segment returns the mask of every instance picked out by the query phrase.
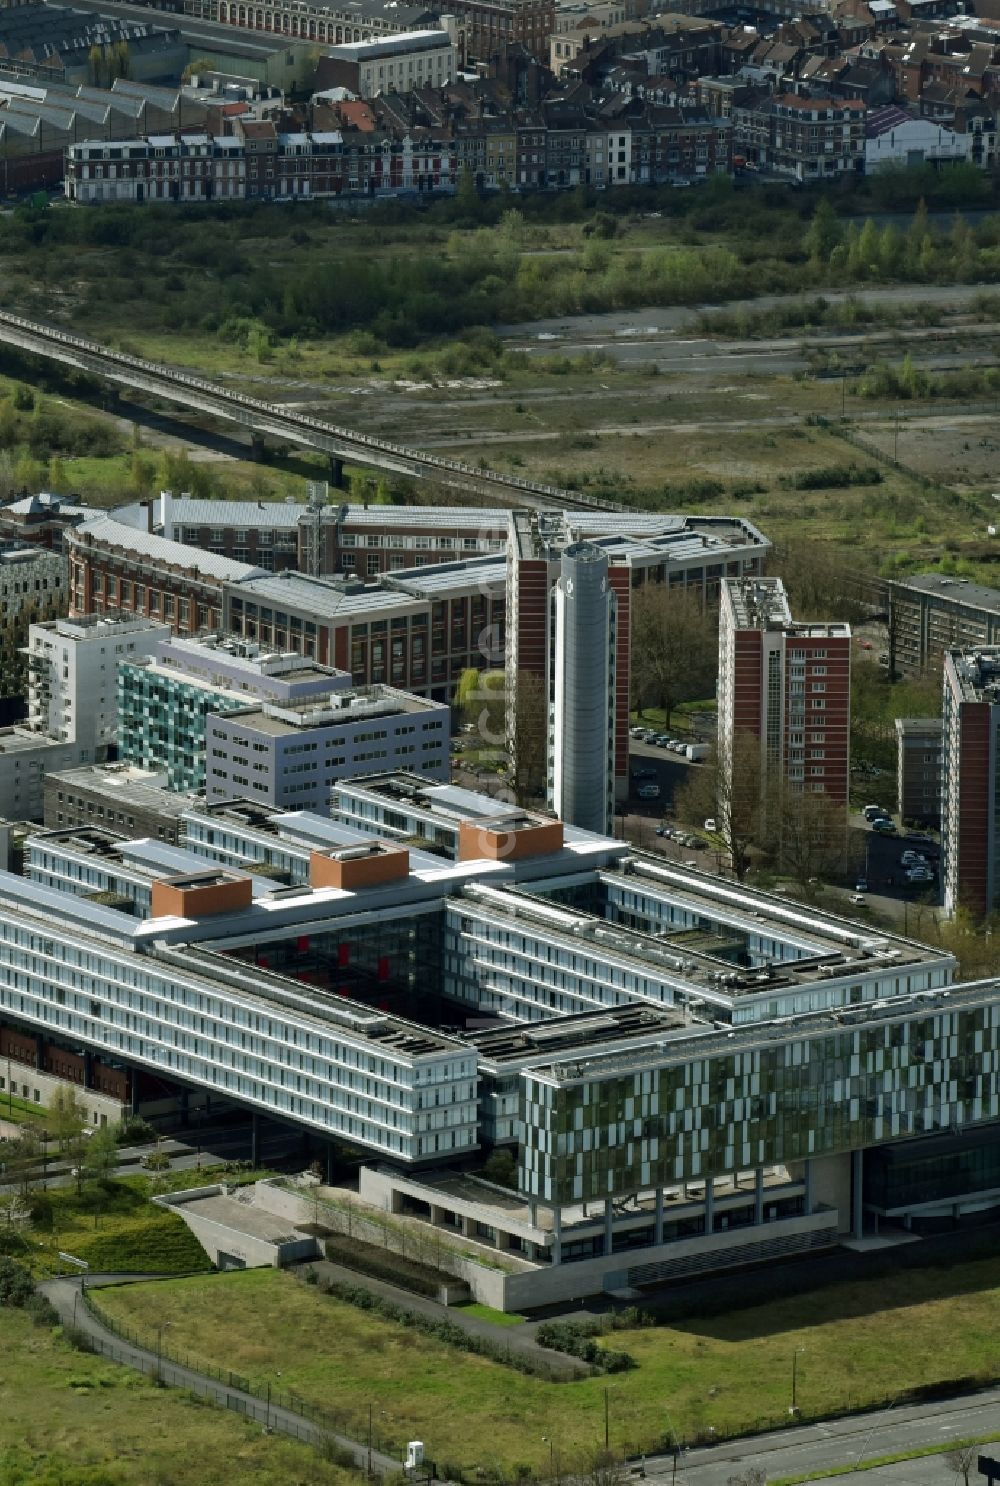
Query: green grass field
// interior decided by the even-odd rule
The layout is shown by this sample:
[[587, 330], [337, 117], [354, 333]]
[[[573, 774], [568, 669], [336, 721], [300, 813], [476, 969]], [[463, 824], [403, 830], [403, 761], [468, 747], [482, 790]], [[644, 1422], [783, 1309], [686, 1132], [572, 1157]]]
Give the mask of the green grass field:
[[608, 1388], [611, 1444], [635, 1453], [661, 1448], [675, 1429], [683, 1441], [753, 1431], [787, 1421], [793, 1356], [798, 1352], [798, 1402], [805, 1418], [876, 1403], [911, 1388], [1000, 1373], [1000, 1257], [945, 1268], [910, 1269], [712, 1318], [614, 1334], [612, 1344], [633, 1354], [639, 1366], [629, 1373], [558, 1384], [541, 1381], [475, 1356], [458, 1357], [450, 1346], [339, 1302], [277, 1271], [257, 1271], [102, 1290], [98, 1304], [117, 1320], [149, 1334], [162, 1320], [171, 1322], [172, 1347], [192, 1358], [228, 1366], [260, 1382], [281, 1372], [281, 1386], [338, 1412], [355, 1431], [365, 1428], [369, 1398], [379, 1410], [379, 1433], [401, 1447], [407, 1438], [423, 1438], [433, 1459], [472, 1469], [479, 1465], [547, 1469], [549, 1437], [567, 1460], [580, 1457], [603, 1439], [604, 1388]]
[[187, 1273], [211, 1268], [204, 1250], [178, 1215], [154, 1205], [149, 1201], [150, 1179], [139, 1176], [102, 1184], [88, 1184], [79, 1195], [74, 1186], [51, 1189], [47, 1195], [51, 1206], [51, 1221], [28, 1236], [33, 1246], [32, 1263], [36, 1270], [54, 1272], [61, 1268], [57, 1253], [61, 1250], [87, 1262], [92, 1270], [101, 1271]]
[[354, 1478], [322, 1459], [313, 1449], [276, 1436], [265, 1436], [260, 1428], [216, 1408], [192, 1401], [182, 1392], [159, 1388], [123, 1366], [74, 1350], [53, 1331], [36, 1327], [20, 1312], [0, 1309], [0, 1479], [8, 1486], [231, 1486], [234, 1481], [252, 1482], [254, 1486], [338, 1486]]

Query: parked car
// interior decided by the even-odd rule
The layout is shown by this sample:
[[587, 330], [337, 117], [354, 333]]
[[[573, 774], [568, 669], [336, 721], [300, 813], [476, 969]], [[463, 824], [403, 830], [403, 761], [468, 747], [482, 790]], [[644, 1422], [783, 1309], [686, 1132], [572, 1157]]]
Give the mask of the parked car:
[[633, 770], [631, 776], [633, 780], [637, 782], [649, 779], [656, 779], [656, 770], [649, 766], [643, 766]]
[[893, 821], [887, 817], [879, 817], [872, 821], [872, 830], [881, 835], [896, 834], [896, 827]]
[[704, 825], [704, 829], [711, 834], [717, 833], [717, 824], [714, 817], [705, 818]]
[[866, 900], [865, 896], [861, 893], [856, 892], [850, 896], [849, 902], [856, 905], [864, 904]]
[[862, 812], [866, 820], [870, 822], [874, 819], [885, 815], [884, 807], [876, 804], [869, 804], [864, 807]]
[[638, 792], [639, 798], [643, 800], [656, 799], [660, 798], [660, 788], [658, 784], [647, 782], [640, 785]]
[[868, 892], [868, 883], [866, 878], [858, 878], [855, 884], [855, 894], [864, 894]]
[[655, 833], [657, 837], [668, 839], [672, 837], [672, 832], [670, 828], [666, 826], [658, 826]]

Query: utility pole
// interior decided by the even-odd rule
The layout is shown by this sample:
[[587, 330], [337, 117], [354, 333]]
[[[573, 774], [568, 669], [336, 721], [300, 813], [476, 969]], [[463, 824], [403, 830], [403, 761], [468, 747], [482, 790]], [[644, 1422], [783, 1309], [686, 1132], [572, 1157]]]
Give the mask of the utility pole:
[[373, 1473], [373, 1446], [372, 1442], [373, 1438], [373, 1406], [371, 1401], [369, 1401], [368, 1408], [368, 1430], [367, 1453], [367, 1473], [370, 1479]]
[[609, 1390], [605, 1386], [604, 1393], [604, 1403], [605, 1407], [604, 1412], [604, 1438], [605, 1450], [609, 1449]]

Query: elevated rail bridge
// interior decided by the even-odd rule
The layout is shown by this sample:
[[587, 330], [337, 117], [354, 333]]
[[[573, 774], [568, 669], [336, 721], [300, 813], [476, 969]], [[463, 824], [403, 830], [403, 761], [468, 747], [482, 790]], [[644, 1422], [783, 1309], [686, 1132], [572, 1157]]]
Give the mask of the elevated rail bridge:
[[113, 349], [104, 344], [0, 310], [0, 342], [70, 366], [121, 387], [174, 402], [192, 411], [239, 425], [249, 433], [254, 450], [261, 450], [265, 436], [324, 454], [329, 459], [331, 482], [339, 486], [347, 462], [416, 478], [431, 479], [445, 487], [508, 504], [624, 511], [624, 506], [553, 486], [478, 467], [439, 455], [423, 452], [226, 388], [205, 378]]

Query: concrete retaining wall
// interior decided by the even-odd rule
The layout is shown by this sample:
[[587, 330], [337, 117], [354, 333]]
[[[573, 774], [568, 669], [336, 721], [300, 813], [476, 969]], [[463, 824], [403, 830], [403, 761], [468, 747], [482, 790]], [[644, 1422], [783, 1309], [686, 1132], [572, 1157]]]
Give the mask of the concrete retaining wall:
[[[503, 1308], [505, 1274], [460, 1256], [448, 1245], [444, 1236], [428, 1227], [426, 1239], [419, 1231], [365, 1217], [363, 1209], [352, 1208], [350, 1213], [320, 1200], [318, 1221], [340, 1235], [354, 1236], [364, 1243], [412, 1258], [433, 1268], [444, 1267], [466, 1285], [476, 1301], [498, 1309]], [[315, 1207], [308, 1188], [299, 1193], [266, 1180], [257, 1183], [254, 1189], [254, 1203], [267, 1211], [299, 1225], [316, 1221]], [[442, 1294], [439, 1298], [446, 1304], [467, 1298]]]
[[[127, 1111], [126, 1105], [111, 1096], [87, 1089], [81, 1085], [12, 1061], [10, 1065], [10, 1079], [15, 1097], [37, 1105], [40, 1110], [49, 1107], [58, 1090], [72, 1091], [86, 1112], [88, 1126], [117, 1125]], [[4, 1111], [4, 1099], [7, 1092], [8, 1067], [5, 1060], [0, 1065], [0, 1079], [4, 1080], [0, 1093], [0, 1117]]]

